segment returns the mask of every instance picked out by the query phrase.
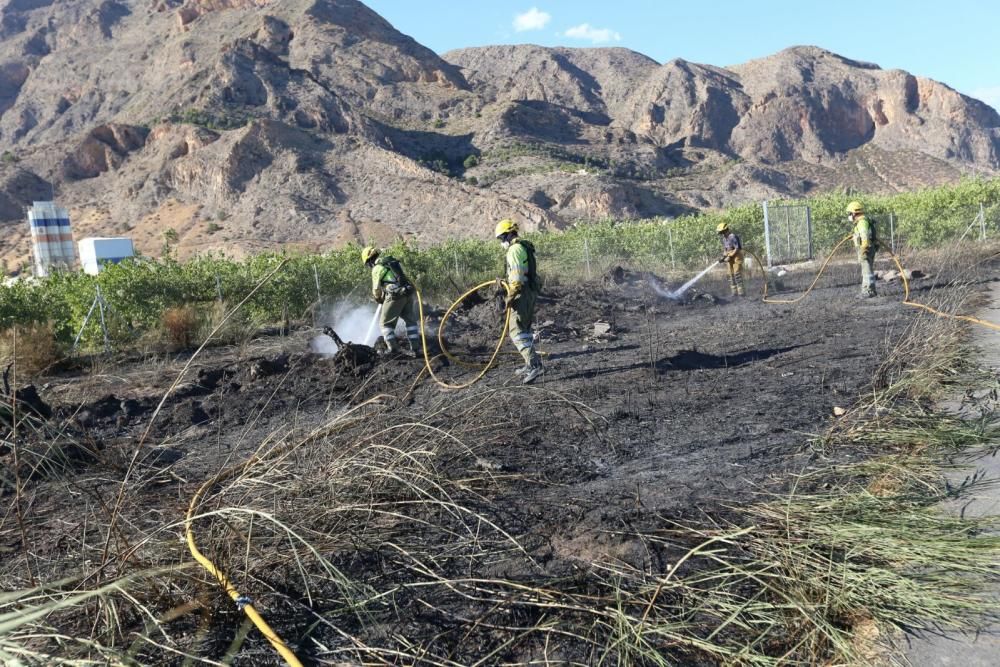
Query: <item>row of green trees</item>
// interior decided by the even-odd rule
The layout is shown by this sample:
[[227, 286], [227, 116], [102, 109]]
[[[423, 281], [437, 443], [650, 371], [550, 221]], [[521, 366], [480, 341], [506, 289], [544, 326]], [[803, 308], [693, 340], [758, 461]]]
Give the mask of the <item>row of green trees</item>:
[[[79, 273], [57, 273], [42, 280], [22, 280], [0, 289], [0, 329], [33, 322], [50, 322], [61, 341], [73, 340], [93, 302], [98, 285], [110, 310], [108, 321], [112, 336], [125, 338], [158, 325], [165, 309], [180, 306], [240, 302], [279, 262], [285, 264], [245, 305], [245, 316], [262, 323], [303, 316], [319, 299], [334, 299], [354, 294], [359, 300], [367, 297], [368, 279], [356, 246], [315, 255], [267, 253], [238, 261], [219, 256], [205, 256], [184, 262], [167, 258], [131, 261], [107, 268], [97, 277]], [[718, 254], [717, 223], [727, 222], [741, 234], [746, 245], [760, 249], [763, 244], [763, 213], [761, 204], [753, 203], [724, 210], [665, 220], [615, 221], [577, 224], [564, 232], [529, 235], [538, 249], [541, 271], [548, 280], [577, 279], [589, 264], [592, 274], [615, 262], [646, 269], [701, 267]], [[1000, 216], [1000, 179], [963, 181], [957, 185], [889, 196], [823, 195], [805, 201], [812, 209], [814, 247], [820, 255], [851, 230], [843, 211], [850, 199], [861, 198], [872, 217], [883, 223], [892, 215], [896, 232], [909, 247], [926, 248], [954, 239], [965, 232], [981, 208], [993, 234]], [[502, 250], [494, 241], [456, 240], [424, 249], [400, 242], [389, 249], [427, 294], [454, 295], [461, 287], [502, 274]], [[100, 330], [91, 328], [84, 336], [85, 344], [100, 341]]]
[[[720, 252], [715, 229], [720, 222], [726, 222], [739, 233], [745, 244], [764, 255], [764, 212], [761, 203], [752, 203], [727, 209], [679, 217], [671, 220], [613, 221], [580, 224], [565, 233], [545, 235], [539, 242], [540, 254], [568, 270], [585, 265], [588, 257], [596, 264], [618, 261], [653, 270], [666, 266], [693, 268], [704, 265]], [[865, 205], [867, 214], [877, 222], [882, 238], [888, 242], [890, 216], [896, 239], [907, 248], [929, 248], [959, 238], [982, 212], [989, 232], [996, 235], [1000, 212], [1000, 180], [970, 180], [954, 185], [892, 195], [827, 194], [804, 200], [771, 202], [772, 206], [784, 204], [807, 205], [811, 208], [813, 245], [816, 255], [827, 252], [852, 230], [845, 213], [847, 203], [857, 198]], [[967, 238], [979, 238], [979, 228], [974, 226]]]

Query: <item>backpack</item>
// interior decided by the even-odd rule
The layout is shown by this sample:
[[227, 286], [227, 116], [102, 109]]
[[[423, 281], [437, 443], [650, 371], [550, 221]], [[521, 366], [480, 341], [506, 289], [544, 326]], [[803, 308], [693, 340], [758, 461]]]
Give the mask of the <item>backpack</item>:
[[394, 280], [386, 284], [385, 293], [392, 295], [405, 295], [410, 294], [413, 290], [413, 286], [406, 276], [399, 261], [391, 256], [388, 256], [383, 259], [382, 264], [387, 267], [393, 275]]
[[877, 225], [875, 220], [867, 216], [863, 216], [863, 218], [868, 224], [870, 235], [870, 247], [874, 250], [878, 250], [880, 246], [877, 230]]
[[541, 282], [538, 276], [537, 270], [536, 253], [535, 248], [531, 242], [518, 239], [517, 242], [523, 246], [527, 252], [528, 258], [528, 287], [534, 291], [540, 291], [541, 286]]

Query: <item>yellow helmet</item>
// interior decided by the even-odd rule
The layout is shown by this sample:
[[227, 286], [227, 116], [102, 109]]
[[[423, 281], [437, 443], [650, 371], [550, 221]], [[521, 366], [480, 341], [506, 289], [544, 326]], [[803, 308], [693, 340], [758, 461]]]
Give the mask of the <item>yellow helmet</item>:
[[361, 259], [363, 264], [367, 265], [368, 263], [379, 255], [379, 251], [376, 247], [372, 246], [368, 246], [363, 248], [361, 252]]
[[510, 219], [504, 219], [497, 223], [494, 233], [494, 236], [498, 238], [504, 235], [504, 234], [513, 233], [517, 234], [519, 230], [517, 223]]
[[716, 229], [717, 233], [723, 233], [729, 231], [729, 227], [727, 223], [723, 222], [717, 225]]
[[850, 214], [857, 214], [864, 213], [864, 208], [862, 204], [858, 201], [853, 201], [848, 204], [846, 208], [846, 212]]

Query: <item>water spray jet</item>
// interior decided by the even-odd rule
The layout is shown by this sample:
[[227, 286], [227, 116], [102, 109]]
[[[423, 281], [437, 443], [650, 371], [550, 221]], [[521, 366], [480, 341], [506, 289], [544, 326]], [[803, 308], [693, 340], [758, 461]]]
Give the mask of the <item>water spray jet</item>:
[[698, 274], [686, 282], [680, 287], [673, 291], [665, 289], [655, 280], [649, 280], [648, 283], [660, 297], [668, 298], [677, 301], [679, 301], [685, 292], [698, 282], [716, 266], [717, 262], [713, 262]]

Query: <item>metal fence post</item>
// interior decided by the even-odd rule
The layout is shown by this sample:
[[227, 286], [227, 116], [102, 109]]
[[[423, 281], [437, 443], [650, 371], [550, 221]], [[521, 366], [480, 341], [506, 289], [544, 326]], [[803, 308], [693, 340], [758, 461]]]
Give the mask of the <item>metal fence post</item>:
[[673, 238], [672, 229], [671, 227], [668, 227], [668, 236], [670, 252], [671, 265], [671, 269], [676, 270], [675, 254]]
[[314, 277], [317, 296], [317, 302], [320, 302], [322, 299], [320, 281], [318, 273], [318, 268], [315, 263], [313, 267], [314, 271]]
[[110, 350], [109, 336], [105, 316], [105, 304], [101, 290], [100, 285], [96, 285], [96, 297], [98, 305], [98, 310], [100, 318], [100, 322], [103, 334], [104, 349], [107, 354]]
[[805, 207], [806, 213], [807, 243], [807, 247], [808, 259], [812, 259], [814, 255], [813, 250], [813, 236], [812, 231], [811, 208], [807, 206]]
[[793, 260], [794, 258], [792, 251], [792, 242], [790, 214], [790, 207], [786, 206], [784, 208], [785, 215], [786, 235], [786, 253], [785, 261], [787, 262]]
[[765, 242], [765, 246], [767, 265], [770, 269], [772, 265], [770, 229], [768, 210], [768, 201], [764, 199], [763, 204], [764, 230]]
[[894, 231], [894, 213], [890, 212], [889, 216], [890, 232], [890, 242], [891, 252], [895, 254], [896, 252], [896, 247]]
[[589, 247], [589, 241], [585, 236], [584, 241], [584, 248], [585, 258], [587, 269], [587, 274], [588, 280], [592, 279], [591, 262]]
[[76, 336], [71, 349], [75, 351], [90, 320], [93, 314], [94, 310], [98, 307], [100, 298], [98, 293], [97, 294], [83, 321], [82, 325]]
[[979, 216], [980, 220], [981, 236], [981, 240], [986, 240], [986, 230], [985, 217], [984, 206], [983, 202], [980, 202], [980, 209]]

